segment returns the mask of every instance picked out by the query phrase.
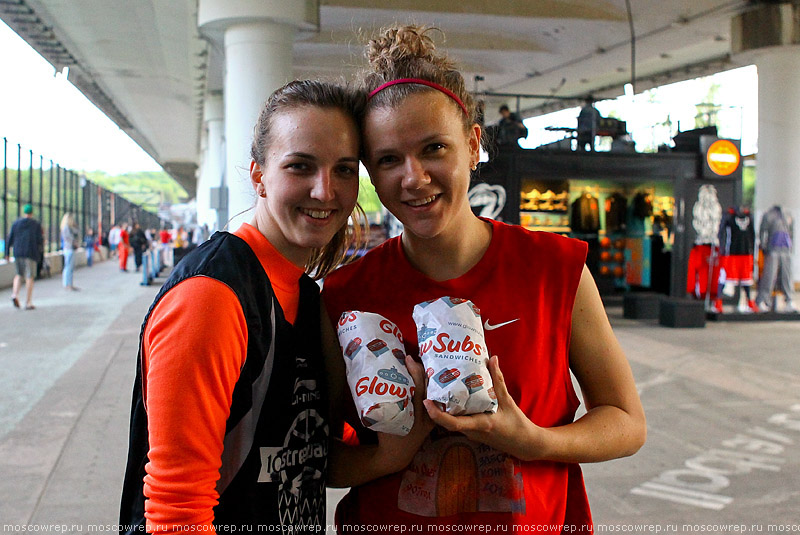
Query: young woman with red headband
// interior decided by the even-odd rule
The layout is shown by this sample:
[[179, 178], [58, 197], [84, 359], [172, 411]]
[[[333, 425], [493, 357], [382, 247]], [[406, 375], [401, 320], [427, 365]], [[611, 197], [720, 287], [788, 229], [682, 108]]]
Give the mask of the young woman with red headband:
[[321, 346], [319, 287], [310, 277], [321, 278], [341, 262], [354, 236], [346, 227], [357, 200], [362, 95], [333, 84], [311, 81], [294, 81], [275, 91], [264, 105], [256, 125], [251, 149], [250, 178], [256, 196], [253, 219], [232, 233], [218, 232], [177, 264], [151, 306], [142, 327], [132, 410], [129, 453], [119, 523], [131, 533], [273, 531], [282, 533], [319, 532], [325, 524], [325, 477], [328, 449], [328, 414], [324, 384], [325, 372]]
[[[416, 332], [411, 313], [415, 304], [446, 295], [471, 299], [482, 312], [487, 345], [494, 356], [489, 364], [499, 405], [498, 413], [452, 417], [427, 400], [410, 435], [402, 439], [377, 435], [350, 421], [362, 450], [376, 444], [374, 462], [353, 466], [351, 456], [332, 457], [330, 484], [353, 487], [337, 508], [337, 520], [343, 532], [347, 525], [402, 524], [438, 532], [436, 525], [446, 524], [508, 526], [562, 526], [572, 531], [592, 531], [592, 521], [579, 463], [603, 461], [633, 454], [646, 440], [645, 418], [628, 362], [612, 331], [592, 277], [585, 266], [587, 248], [583, 242], [474, 216], [467, 198], [471, 171], [477, 167], [481, 137], [474, 103], [453, 63], [437, 52], [424, 27], [392, 27], [368, 45], [370, 68], [362, 80], [369, 95], [364, 124], [364, 161], [382, 203], [404, 226], [404, 232], [326, 278], [323, 296], [331, 321], [336, 321], [343, 310], [352, 309], [380, 313], [401, 327], [408, 354], [417, 355]], [[570, 369], [579, 381], [587, 413], [575, 420], [579, 402], [570, 380]]]

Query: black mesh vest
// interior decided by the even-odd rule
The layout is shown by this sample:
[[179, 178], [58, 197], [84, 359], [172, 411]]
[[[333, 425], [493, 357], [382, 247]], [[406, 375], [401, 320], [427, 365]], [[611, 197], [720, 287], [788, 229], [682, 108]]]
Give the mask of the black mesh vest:
[[243, 239], [228, 233], [217, 233], [180, 261], [156, 297], [142, 324], [132, 402], [128, 458], [121, 503], [120, 522], [121, 532], [144, 533], [144, 506], [143, 481], [148, 450], [147, 416], [142, 399], [141, 350], [145, 326], [155, 306], [166, 293], [180, 282], [190, 277], [205, 276], [218, 280], [232, 289], [241, 304], [248, 328], [248, 340], [246, 360], [233, 392], [230, 418], [227, 422], [218, 487], [220, 498], [215, 510], [215, 525], [238, 526], [238, 530], [285, 532], [297, 531], [299, 526], [325, 526], [325, 479], [328, 430], [322, 381], [324, 371], [320, 341], [319, 290], [315, 282], [305, 275], [300, 279], [300, 305], [294, 326], [287, 322], [259, 260]]

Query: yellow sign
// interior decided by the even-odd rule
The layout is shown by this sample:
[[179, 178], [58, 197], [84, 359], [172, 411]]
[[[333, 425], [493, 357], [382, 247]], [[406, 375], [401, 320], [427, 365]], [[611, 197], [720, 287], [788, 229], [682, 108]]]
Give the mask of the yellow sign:
[[726, 176], [731, 174], [738, 169], [741, 159], [739, 151], [733, 143], [727, 140], [716, 140], [708, 149], [706, 157], [709, 168], [717, 175]]

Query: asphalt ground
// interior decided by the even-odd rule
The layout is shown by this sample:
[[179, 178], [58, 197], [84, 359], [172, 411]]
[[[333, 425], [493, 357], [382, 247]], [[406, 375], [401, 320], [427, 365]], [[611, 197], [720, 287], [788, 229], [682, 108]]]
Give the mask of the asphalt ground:
[[[800, 532], [800, 322], [709, 322], [704, 329], [674, 329], [659, 326], [654, 320], [623, 320], [621, 307], [608, 307], [609, 316], [630, 361], [648, 417], [648, 441], [639, 453], [629, 458], [583, 466], [597, 533], [685, 533]], [[141, 286], [139, 273], [120, 273], [115, 263], [105, 262], [77, 270], [74, 279], [81, 292], [63, 291], [58, 277], [36, 282], [34, 293], [35, 311], [13, 309], [9, 289], [0, 291], [0, 527], [6, 533], [36, 532], [99, 533], [115, 531], [127, 444], [127, 427], [140, 323], [159, 286]], [[342, 491], [329, 491], [330, 512]]]

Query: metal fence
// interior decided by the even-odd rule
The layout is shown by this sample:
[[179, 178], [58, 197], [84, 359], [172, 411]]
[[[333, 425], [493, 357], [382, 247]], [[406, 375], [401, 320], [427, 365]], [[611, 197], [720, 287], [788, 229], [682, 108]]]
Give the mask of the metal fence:
[[24, 205], [31, 204], [33, 208], [33, 215], [42, 225], [44, 232], [45, 252], [54, 252], [61, 249], [59, 228], [62, 216], [71, 212], [82, 235], [92, 228], [96, 236], [104, 237], [112, 225], [117, 222], [138, 223], [144, 228], [160, 228], [163, 221], [156, 215], [118, 195], [95, 184], [72, 170], [66, 169], [40, 155], [35, 156], [33, 150], [24, 150], [20, 144], [9, 144], [8, 139], [3, 137], [3, 148], [0, 217], [0, 259], [4, 254], [4, 245], [13, 222], [22, 215]]

